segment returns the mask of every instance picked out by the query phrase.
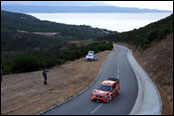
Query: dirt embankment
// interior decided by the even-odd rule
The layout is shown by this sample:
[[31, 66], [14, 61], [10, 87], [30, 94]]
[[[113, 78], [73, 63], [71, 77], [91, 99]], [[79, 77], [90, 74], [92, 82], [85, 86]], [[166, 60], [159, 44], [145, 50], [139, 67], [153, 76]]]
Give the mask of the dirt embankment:
[[48, 85], [44, 86], [43, 80], [42, 71], [30, 72], [32, 73], [15, 74], [3, 76], [3, 81], [1, 84], [1, 114], [11, 114], [30, 115], [37, 114], [49, 108], [66, 100], [81, 91], [91, 83], [96, 77], [105, 59], [109, 52], [110, 51], [106, 51], [98, 54], [96, 55], [99, 56], [99, 60], [94, 62], [89, 62], [85, 61], [85, 57], [71, 62], [67, 62], [66, 64], [52, 68], [53, 69], [48, 69]]
[[159, 90], [160, 90], [161, 96], [163, 100], [163, 114], [173, 114], [173, 34], [172, 34], [168, 36], [163, 40], [157, 44], [152, 46], [141, 54], [140, 57], [142, 59], [144, 68], [148, 73], [149, 75], [156, 84]]
[[151, 46], [151, 47], [144, 51], [137, 50], [134, 46], [132, 46], [125, 44], [123, 44], [133, 50], [135, 56], [137, 61], [138, 61], [151, 78], [158, 88], [159, 91], [162, 98], [163, 106], [163, 115], [173, 115], [173, 34], [171, 34], [166, 37], [166, 38], [159, 42]]

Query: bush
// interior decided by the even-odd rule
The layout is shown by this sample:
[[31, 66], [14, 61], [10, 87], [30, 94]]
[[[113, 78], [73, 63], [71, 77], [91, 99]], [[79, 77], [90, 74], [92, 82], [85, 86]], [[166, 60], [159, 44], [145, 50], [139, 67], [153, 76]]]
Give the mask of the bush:
[[28, 52], [28, 54], [26, 55], [20, 56], [16, 58], [10, 63], [3, 64], [5, 69], [5, 74], [16, 73], [29, 72], [52, 67], [56, 65], [60, 65], [66, 62], [67, 61], [74, 61], [72, 60], [78, 59], [87, 55], [88, 51], [91, 50], [95, 51], [95, 53], [97, 53], [101, 51], [110, 50], [113, 48], [113, 47], [112, 43], [104, 42], [98, 42], [91, 44], [87, 46], [77, 47], [78, 46], [61, 51], [55, 52], [43, 52], [45, 53], [39, 52]]
[[17, 73], [26, 72], [35, 71], [40, 69], [39, 63], [37, 59], [33, 57], [29, 56], [21, 56], [23, 57], [18, 57], [14, 60], [14, 64], [11, 70], [12, 70], [13, 73]]

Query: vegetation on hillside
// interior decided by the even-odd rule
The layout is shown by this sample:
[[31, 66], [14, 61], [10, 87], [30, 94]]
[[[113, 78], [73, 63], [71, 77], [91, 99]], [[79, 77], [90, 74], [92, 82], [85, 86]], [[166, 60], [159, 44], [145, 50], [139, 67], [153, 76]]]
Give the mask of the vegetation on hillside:
[[1, 29], [6, 32], [6, 31], [13, 30], [22, 30], [30, 32], [56, 32], [60, 34], [62, 36], [74, 37], [78, 39], [95, 39], [98, 37], [102, 37], [100, 36], [107, 35], [105, 34], [111, 32], [109, 31], [104, 29], [92, 28], [89, 26], [82, 25], [78, 26], [73, 25], [69, 25], [58, 23], [46, 21], [42, 21], [32, 16], [24, 14], [18, 13], [14, 13], [3, 11], [1, 11], [1, 20], [2, 26], [1, 24]]
[[89, 50], [93, 50], [97, 53], [101, 51], [110, 50], [114, 47], [113, 46], [112, 43], [106, 42], [96, 42], [98, 43], [93, 43], [89, 45], [79, 47], [75, 46], [71, 48], [55, 52], [29, 52], [22, 55], [18, 56], [13, 60], [9, 61], [11, 62], [6, 62], [2, 64], [4, 68], [4, 73], [2, 74], [18, 73], [34, 71], [46, 68], [48, 68], [52, 67], [56, 65], [60, 65], [66, 62], [67, 61], [72, 61], [79, 58], [83, 57], [87, 54]]
[[[88, 50], [93, 50], [97, 52], [107, 50], [112, 50], [112, 42], [122, 42], [134, 45], [138, 48], [145, 50], [154, 43], [159, 41], [169, 34], [173, 32], [173, 14], [170, 16], [157, 22], [155, 22], [144, 27], [127, 32], [119, 33], [115, 32], [115, 33], [102, 29], [92, 28], [88, 26], [80, 26], [68, 25], [51, 22], [46, 21], [42, 21], [32, 16], [18, 13], [13, 13], [1, 11], [1, 58], [1, 64], [4, 68], [4, 74], [27, 72], [51, 67], [55, 65], [59, 65], [64, 63], [67, 61], [76, 59], [82, 57], [86, 55]], [[72, 45], [67, 45], [71, 41], [81, 41], [84, 40], [92, 40], [91, 45], [88, 44], [84, 46]], [[48, 36], [40, 34], [35, 34], [31, 32], [56, 32], [57, 34], [52, 36]], [[108, 43], [103, 41], [111, 41]]]
[[[92, 28], [89, 26], [82, 25], [84, 26], [67, 25], [58, 23], [57, 23], [46, 21], [42, 21], [36, 18], [29, 15], [18, 13], [14, 13], [3, 11], [1, 11], [1, 51], [5, 52], [14, 51], [53, 51], [58, 50], [68, 42], [74, 40], [95, 40], [100, 37], [104, 36], [112, 32], [110, 31], [104, 30], [102, 29]], [[29, 32], [54, 32], [58, 34], [52, 36], [48, 36], [31, 33]], [[23, 32], [28, 32], [26, 33]]]
[[163, 39], [169, 34], [173, 32], [173, 13], [172, 15], [166, 18], [156, 22], [150, 24], [146, 26], [139, 29], [135, 29], [131, 31], [121, 33], [117, 33], [109, 35], [105, 36], [107, 37], [102, 37], [101, 39], [113, 41], [118, 42], [122, 42], [127, 43], [133, 45], [137, 46], [136, 47], [141, 49], [144, 50], [151, 46], [152, 44], [157, 42]]
[[[61, 64], [69, 60], [73, 60], [79, 58], [83, 56], [89, 48], [91, 48], [91, 50], [102, 51], [102, 49], [109, 49], [105, 47], [109, 44], [99, 43], [100, 44], [95, 43], [97, 39], [108, 34], [113, 32], [107, 30], [95, 28], [88, 26], [83, 25], [79, 26], [62, 24], [53, 22], [46, 21], [42, 21], [32, 16], [20, 13], [16, 13], [1, 11], [1, 66], [5, 67], [4, 68], [3, 74], [16, 73], [25, 72], [37, 70], [50, 67], [56, 64]], [[70, 41], [90, 41], [95, 44], [87, 46], [88, 44], [80, 46], [79, 45], [71, 44]], [[40, 32], [45, 33], [51, 32], [57, 34], [49, 36], [42, 34], [35, 34]], [[94, 46], [92, 48], [89, 46]]]

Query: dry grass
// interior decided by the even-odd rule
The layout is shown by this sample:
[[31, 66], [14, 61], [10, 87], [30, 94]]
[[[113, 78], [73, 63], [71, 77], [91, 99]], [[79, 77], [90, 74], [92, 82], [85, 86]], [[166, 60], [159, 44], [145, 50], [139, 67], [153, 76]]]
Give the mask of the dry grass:
[[15, 74], [3, 76], [3, 81], [1, 85], [1, 114], [10, 115], [31, 115], [36, 114], [64, 101], [70, 97], [71, 97], [81, 91], [91, 83], [96, 77], [105, 59], [109, 52], [110, 51], [107, 51], [96, 54], [99, 56], [99, 60], [94, 62], [89, 62], [85, 61], [85, 57], [71, 62], [69, 62], [63, 65], [55, 67], [51, 69], [48, 69], [48, 85], [44, 86], [43, 82], [42, 71], [30, 72], [32, 73]]

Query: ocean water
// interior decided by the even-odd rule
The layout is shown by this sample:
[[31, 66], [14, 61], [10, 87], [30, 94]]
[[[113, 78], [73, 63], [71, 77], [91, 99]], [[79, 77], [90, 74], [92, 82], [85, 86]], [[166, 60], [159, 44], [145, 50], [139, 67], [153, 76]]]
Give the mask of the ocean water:
[[60, 23], [78, 25], [87, 25], [96, 28], [100, 28], [115, 31], [122, 32], [129, 31], [135, 29], [137, 29], [153, 22], [155, 22], [168, 16], [172, 14], [170, 13], [27, 13], [42, 20], [46, 20]]

